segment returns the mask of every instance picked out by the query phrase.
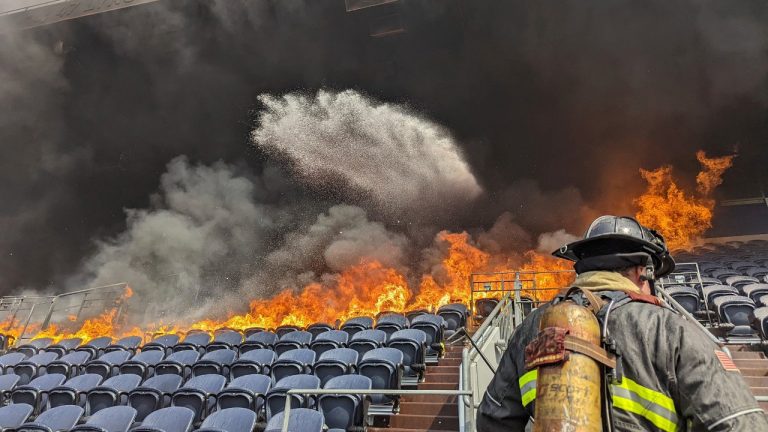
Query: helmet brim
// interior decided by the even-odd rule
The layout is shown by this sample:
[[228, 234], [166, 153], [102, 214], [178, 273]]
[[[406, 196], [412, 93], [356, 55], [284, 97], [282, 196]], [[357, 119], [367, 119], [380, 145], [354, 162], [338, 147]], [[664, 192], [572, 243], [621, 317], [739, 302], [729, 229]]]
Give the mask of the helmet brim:
[[575, 262], [586, 257], [619, 253], [644, 252], [653, 257], [656, 277], [663, 277], [674, 270], [675, 264], [671, 256], [659, 245], [628, 235], [616, 233], [614, 234], [604, 234], [597, 237], [587, 238], [570, 243], [553, 252], [553, 256]]

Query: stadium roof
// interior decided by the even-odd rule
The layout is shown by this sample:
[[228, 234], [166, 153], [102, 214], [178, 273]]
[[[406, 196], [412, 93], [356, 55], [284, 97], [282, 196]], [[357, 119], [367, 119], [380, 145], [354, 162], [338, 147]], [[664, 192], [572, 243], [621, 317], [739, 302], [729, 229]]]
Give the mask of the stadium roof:
[[158, 0], [119, 0], [106, 2], [102, 1], [70, 0], [4, 0], [0, 5], [0, 31], [5, 31], [11, 29], [28, 28], [46, 25], [61, 21], [72, 19], [137, 5], [153, 2]]

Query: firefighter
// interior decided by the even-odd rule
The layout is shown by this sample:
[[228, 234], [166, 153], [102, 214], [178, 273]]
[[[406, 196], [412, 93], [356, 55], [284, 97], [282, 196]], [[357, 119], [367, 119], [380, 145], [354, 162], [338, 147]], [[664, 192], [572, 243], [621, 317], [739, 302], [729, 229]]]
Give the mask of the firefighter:
[[[591, 224], [583, 239], [565, 246], [552, 254], [573, 261], [577, 276], [573, 285], [613, 306], [609, 312], [604, 305], [597, 317], [607, 328], [620, 370], [603, 377], [603, 403], [604, 407], [603, 430], [626, 431], [768, 431], [768, 420], [728, 356], [701, 330], [654, 297], [653, 280], [668, 274], [674, 269], [674, 263], [661, 236], [629, 217], [601, 216]], [[539, 334], [539, 321], [546, 309], [554, 306], [550, 303], [531, 312], [512, 337], [477, 412], [477, 430], [481, 432], [525, 431], [535, 412], [537, 369], [525, 369], [525, 349]], [[583, 296], [575, 295], [574, 300], [583, 300]]]

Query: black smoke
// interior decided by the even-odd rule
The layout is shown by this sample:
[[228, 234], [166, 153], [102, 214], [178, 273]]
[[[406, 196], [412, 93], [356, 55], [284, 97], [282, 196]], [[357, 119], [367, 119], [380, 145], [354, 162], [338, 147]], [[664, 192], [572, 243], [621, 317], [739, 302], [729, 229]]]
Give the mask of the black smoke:
[[[167, 0], [21, 32], [3, 28], [0, 37], [0, 293], [52, 285], [60, 289], [97, 247], [95, 239], [112, 238], [126, 229], [126, 208], [148, 208], [168, 163], [179, 154], [205, 166], [220, 160], [238, 167], [242, 173], [260, 173], [274, 161], [249, 141], [261, 104], [258, 95], [354, 89], [380, 101], [402, 104], [450, 130], [489, 198], [445, 224], [447, 228], [489, 227], [504, 210], [527, 228], [539, 233], [563, 228], [578, 233], [584, 221], [570, 209], [586, 207], [607, 211], [627, 211], [628, 201], [620, 198], [641, 188], [636, 168], [672, 163], [689, 179], [698, 167], [692, 154], [698, 147], [719, 154], [737, 151], [740, 155], [722, 190], [731, 195], [756, 195], [768, 161], [768, 26], [768, 5], [759, 1], [727, 2], [674, 1], [552, 2], [526, 1], [403, 1], [383, 11], [371, 10], [347, 13], [342, 0]], [[270, 205], [305, 193], [314, 201], [335, 202], [342, 191], [310, 190], [291, 184], [269, 195]], [[368, 37], [378, 14], [398, 13], [407, 32], [384, 38]], [[313, 220], [317, 212], [296, 219]]]

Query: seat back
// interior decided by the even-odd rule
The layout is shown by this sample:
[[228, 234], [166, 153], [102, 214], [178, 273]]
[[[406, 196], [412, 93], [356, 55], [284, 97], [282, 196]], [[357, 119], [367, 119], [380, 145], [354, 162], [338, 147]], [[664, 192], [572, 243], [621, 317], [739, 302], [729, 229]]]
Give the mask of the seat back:
[[33, 411], [33, 407], [30, 405], [21, 403], [23, 404], [12, 404], [0, 408], [0, 429], [4, 430], [16, 428], [28, 420]]
[[122, 403], [121, 394], [126, 393], [136, 388], [141, 383], [141, 377], [132, 374], [116, 375], [108, 379], [99, 386], [89, 390], [86, 396], [86, 415], [91, 415], [105, 408]]
[[45, 425], [53, 431], [63, 431], [70, 430], [79, 421], [82, 416], [84, 411], [82, 407], [71, 405], [64, 405], [47, 410], [35, 418], [35, 424]]
[[324, 332], [329, 331], [334, 329], [331, 325], [324, 323], [314, 323], [308, 326], [306, 330], [312, 334], [315, 339], [316, 339], [318, 335]]
[[103, 378], [97, 374], [84, 374], [72, 378], [68, 380], [61, 386], [54, 387], [49, 391], [47, 404], [48, 408], [64, 405], [82, 405], [85, 401], [85, 393], [100, 384]]
[[140, 426], [131, 430], [136, 432], [149, 431], [176, 432], [190, 432], [194, 419], [195, 413], [188, 408], [182, 407], [167, 407], [153, 412], [145, 417]]
[[242, 376], [234, 379], [217, 395], [217, 408], [222, 409], [236, 407], [247, 408], [257, 412], [261, 409], [265, 395], [269, 391], [272, 386], [272, 381], [269, 376], [256, 374]]
[[160, 375], [150, 378], [142, 385], [129, 392], [128, 397], [128, 405], [136, 409], [137, 413], [136, 421], [141, 421], [152, 412], [165, 406], [170, 394], [178, 389], [181, 384], [182, 380], [181, 376], [172, 374]]
[[[315, 432], [323, 432], [324, 419], [322, 414], [315, 410], [303, 408], [291, 409], [288, 420], [288, 431]], [[282, 411], [269, 420], [264, 432], [281, 432], [283, 429], [284, 419]]]
[[[366, 353], [358, 365], [358, 373], [363, 376], [368, 377], [372, 383], [372, 388], [379, 389], [400, 389], [400, 374], [403, 367], [403, 353], [399, 350], [392, 348], [377, 348]], [[372, 395], [371, 398], [374, 403], [387, 403], [395, 400], [395, 397], [383, 395]]]
[[209, 429], [230, 432], [252, 432], [255, 426], [257, 419], [256, 413], [250, 410], [243, 408], [236, 407], [232, 408], [228, 408], [215, 412], [206, 418], [201, 427], [202, 430]]
[[274, 345], [274, 349], [277, 354], [280, 355], [287, 351], [302, 348], [309, 347], [313, 337], [311, 333], [298, 330], [300, 331], [294, 331], [284, 334]]
[[124, 406], [114, 406], [102, 410], [91, 416], [84, 425], [73, 428], [70, 432], [92, 432], [99, 429], [105, 432], [127, 432], [136, 417], [136, 410], [130, 407]]
[[272, 349], [278, 340], [278, 335], [272, 332], [265, 331], [261, 331], [248, 336], [246, 339], [241, 345], [239, 350], [241, 354], [256, 349]]
[[157, 350], [165, 352], [170, 350], [179, 342], [180, 338], [177, 334], [167, 334], [157, 337], [150, 342], [146, 344], [142, 347], [142, 352], [147, 351], [153, 350]]
[[380, 330], [363, 330], [353, 335], [348, 343], [348, 347], [357, 351], [360, 357], [361, 357], [367, 352], [373, 349], [383, 347], [388, 337], [386, 333]]
[[[324, 416], [325, 422], [329, 429], [335, 429], [348, 430], [356, 428], [361, 431], [364, 427], [363, 397], [356, 395], [335, 395], [327, 394], [319, 396], [318, 403], [318, 407], [320, 411]], [[323, 389], [369, 390], [373, 387], [370, 379], [364, 376], [356, 375], [346, 375], [333, 378], [327, 382]]]
[[121, 374], [134, 374], [146, 378], [154, 368], [156, 364], [163, 360], [165, 354], [165, 350], [155, 350], [151, 349], [146, 351], [142, 351], [135, 355], [129, 360], [119, 366], [119, 370]]
[[230, 374], [233, 379], [244, 375], [261, 373], [268, 375], [271, 370], [271, 366], [277, 358], [277, 354], [273, 351], [268, 349], [254, 349], [254, 350], [243, 353], [238, 360], [232, 363], [230, 370]]
[[218, 374], [229, 375], [229, 367], [235, 359], [237, 355], [237, 352], [231, 349], [223, 348], [208, 352], [192, 366], [192, 375], [197, 376], [209, 374]]
[[198, 421], [205, 417], [215, 402], [215, 395], [219, 393], [224, 387], [226, 380], [223, 376], [219, 375], [208, 374], [200, 376], [193, 377], [181, 388], [175, 391], [171, 399], [171, 405], [185, 407], [194, 411], [195, 415], [195, 421]]
[[164, 360], [155, 365], [155, 375], [174, 374], [184, 377], [190, 373], [192, 365], [199, 359], [200, 353], [196, 350], [182, 350], [173, 353]]
[[347, 348], [338, 348], [324, 352], [315, 363], [314, 368], [314, 374], [319, 378], [323, 386], [332, 378], [347, 374], [356, 372], [356, 366], [358, 362], [359, 354], [354, 350]]
[[214, 337], [213, 341], [205, 348], [209, 352], [222, 349], [236, 349], [243, 341], [243, 335], [238, 331], [226, 329], [217, 332]]
[[107, 352], [97, 359], [89, 361], [84, 368], [85, 373], [95, 373], [100, 375], [105, 378], [111, 377], [121, 364], [128, 360], [132, 352], [128, 350], [115, 350]]
[[51, 352], [40, 352], [25, 360], [16, 364], [13, 368], [13, 372], [20, 377], [19, 383], [23, 385], [28, 383], [43, 372], [44, 367], [58, 358], [58, 354]]
[[[292, 375], [279, 380], [268, 393], [266, 399], [266, 414], [268, 419], [284, 409], [285, 404], [286, 392], [291, 389], [320, 389], [320, 383], [317, 377], [310, 375]], [[302, 395], [292, 395], [292, 407], [313, 407], [313, 397]]]
[[310, 348], [319, 356], [324, 352], [332, 349], [346, 346], [350, 335], [346, 332], [339, 330], [329, 330], [318, 335], [311, 343]]
[[280, 355], [276, 361], [272, 365], [271, 370], [271, 374], [275, 383], [285, 377], [298, 374], [311, 373], [311, 368], [314, 363], [316, 355], [314, 351], [304, 348], [287, 351]]

